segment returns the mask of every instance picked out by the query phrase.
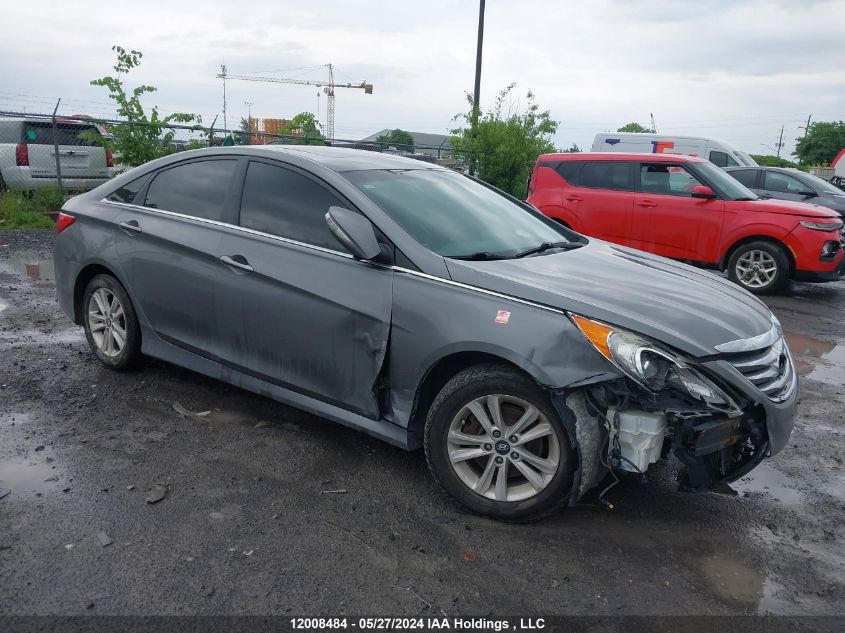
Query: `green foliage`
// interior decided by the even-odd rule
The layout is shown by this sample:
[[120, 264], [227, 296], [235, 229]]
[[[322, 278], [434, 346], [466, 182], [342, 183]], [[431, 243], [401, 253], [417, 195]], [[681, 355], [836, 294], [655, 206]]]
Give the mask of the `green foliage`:
[[794, 154], [802, 165], [827, 166], [845, 146], [845, 120], [836, 122], [817, 122], [810, 125], [805, 137], [798, 138]]
[[655, 133], [654, 129], [646, 127], [636, 122], [631, 122], [617, 129], [617, 132], [624, 133]]
[[168, 124], [181, 124], [196, 123], [198, 127], [202, 119], [197, 115], [182, 113], [175, 113], [162, 117], [154, 106], [148, 116], [142, 105], [141, 98], [144, 94], [155, 92], [156, 87], [145, 85], [137, 86], [127, 93], [124, 83], [124, 78], [132, 69], [137, 68], [143, 55], [140, 51], [133, 50], [127, 51], [119, 46], [112, 46], [117, 55], [117, 62], [114, 67], [115, 76], [107, 76], [91, 81], [92, 85], [105, 87], [109, 93], [109, 98], [116, 102], [118, 116], [126, 121], [111, 125], [110, 130], [114, 137], [112, 141], [95, 134], [89, 139], [114, 150], [120, 163], [130, 166], [137, 166], [154, 159], [174, 152], [176, 148], [173, 143], [175, 131], [167, 128]]
[[302, 112], [293, 117], [288, 123], [279, 129], [279, 134], [284, 135], [293, 135], [288, 142], [297, 145], [325, 145], [325, 140], [321, 130], [321, 127], [314, 114], [306, 112]]
[[786, 159], [771, 155], [762, 155], [750, 154], [751, 158], [755, 160], [760, 166], [777, 167], [801, 168], [801, 166]]
[[376, 142], [384, 144], [385, 147], [394, 147], [398, 150], [410, 153], [414, 153], [414, 140], [412, 135], [408, 132], [397, 128], [390, 131], [388, 134], [377, 137]]
[[7, 191], [0, 194], [0, 230], [11, 229], [21, 229], [54, 228], [55, 224], [44, 212], [59, 210], [67, 197], [66, 193], [56, 187], [28, 192]]
[[562, 154], [563, 153], [581, 153], [583, 150], [577, 145], [578, 144], [573, 142], [569, 149], [563, 150]]
[[243, 145], [250, 143], [250, 121], [245, 117], [241, 117], [238, 128], [233, 134], [236, 144]]
[[460, 121], [462, 125], [453, 129], [452, 143], [458, 152], [464, 152], [477, 169], [477, 174], [479, 178], [521, 199], [525, 198], [527, 191], [527, 183], [537, 157], [541, 154], [554, 152], [555, 148], [550, 139], [557, 129], [559, 123], [551, 119], [549, 111], [541, 111], [530, 90], [526, 95], [527, 108], [522, 112], [516, 109], [511, 94], [516, 84], [512, 83], [498, 93], [492, 109], [483, 114], [479, 113], [479, 118], [475, 134], [472, 129], [473, 113], [472, 95], [467, 94], [468, 112], [454, 116], [454, 121]]

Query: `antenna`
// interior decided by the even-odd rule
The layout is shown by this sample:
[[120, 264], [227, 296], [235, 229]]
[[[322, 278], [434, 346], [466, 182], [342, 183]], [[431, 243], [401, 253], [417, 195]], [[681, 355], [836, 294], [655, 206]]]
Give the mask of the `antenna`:
[[226, 84], [227, 70], [225, 63], [221, 65], [221, 72], [219, 76], [223, 79], [223, 111], [224, 137], [228, 135], [227, 118]]

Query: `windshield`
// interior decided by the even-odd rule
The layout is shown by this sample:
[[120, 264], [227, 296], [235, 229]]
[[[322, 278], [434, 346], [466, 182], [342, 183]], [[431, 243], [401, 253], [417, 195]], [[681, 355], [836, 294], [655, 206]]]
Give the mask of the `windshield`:
[[821, 178], [812, 174], [806, 173], [802, 173], [802, 178], [809, 181], [818, 191], [831, 195], [843, 196], [843, 191]]
[[432, 251], [444, 257], [467, 258], [481, 253], [491, 257], [510, 257], [546, 243], [567, 242], [565, 234], [499, 193], [455, 172], [440, 170], [411, 169], [407, 170], [370, 170], [346, 172], [343, 176], [371, 199], [416, 240]]
[[711, 163], [695, 163], [695, 167], [711, 184], [722, 196], [729, 200], [753, 200], [759, 198], [755, 194], [726, 172]]
[[751, 156], [746, 153], [738, 150], [733, 153], [742, 160], [740, 162], [747, 166], [757, 166], [756, 162]]

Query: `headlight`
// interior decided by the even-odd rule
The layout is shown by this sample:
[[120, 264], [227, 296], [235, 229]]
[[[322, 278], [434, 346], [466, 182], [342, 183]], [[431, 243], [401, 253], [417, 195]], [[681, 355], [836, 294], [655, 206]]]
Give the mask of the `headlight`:
[[801, 221], [800, 224], [808, 229], [822, 231], [830, 231], [842, 229], [843, 223], [838, 221], [828, 222]]
[[628, 331], [577, 315], [570, 314], [574, 323], [599, 352], [628, 376], [651, 391], [658, 392], [669, 386], [712, 407], [738, 412], [738, 406], [719, 387], [688, 364], [682, 357], [661, 348], [651, 341]]

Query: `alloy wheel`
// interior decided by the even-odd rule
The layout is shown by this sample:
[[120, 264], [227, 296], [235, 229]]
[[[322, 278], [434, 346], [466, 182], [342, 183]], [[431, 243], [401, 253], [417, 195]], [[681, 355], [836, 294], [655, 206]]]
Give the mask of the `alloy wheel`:
[[753, 288], [762, 288], [772, 284], [778, 273], [778, 264], [772, 255], [766, 251], [758, 250], [750, 250], [742, 255], [737, 261], [735, 265], [735, 270], [737, 278], [743, 285]]
[[538, 408], [523, 399], [501, 394], [494, 394], [476, 398], [462, 407], [452, 420], [447, 437], [447, 450], [451, 466], [462, 482], [477, 494], [496, 501], [511, 502], [530, 498], [541, 492], [552, 480], [560, 467], [561, 453], [560, 442], [550, 422]]
[[109, 357], [115, 357], [119, 355], [126, 344], [127, 330], [125, 312], [117, 296], [108, 288], [100, 287], [93, 292], [89, 301], [88, 310], [88, 325], [94, 343], [100, 352]]

